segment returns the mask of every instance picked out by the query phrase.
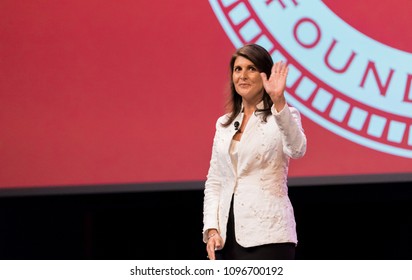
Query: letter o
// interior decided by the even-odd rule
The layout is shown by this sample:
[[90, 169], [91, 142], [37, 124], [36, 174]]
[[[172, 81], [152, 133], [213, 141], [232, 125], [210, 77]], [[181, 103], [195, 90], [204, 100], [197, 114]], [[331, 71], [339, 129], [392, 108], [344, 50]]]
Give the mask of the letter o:
[[[309, 18], [303, 18], [298, 21], [297, 22], [294, 27], [293, 33], [296, 40], [300, 45], [306, 48], [312, 48], [316, 46], [319, 42], [321, 37], [321, 32], [320, 28], [317, 23], [313, 20]], [[305, 42], [301, 40], [298, 36], [298, 30], [302, 25], [307, 23], [313, 25], [316, 30], [316, 36], [312, 42]]]

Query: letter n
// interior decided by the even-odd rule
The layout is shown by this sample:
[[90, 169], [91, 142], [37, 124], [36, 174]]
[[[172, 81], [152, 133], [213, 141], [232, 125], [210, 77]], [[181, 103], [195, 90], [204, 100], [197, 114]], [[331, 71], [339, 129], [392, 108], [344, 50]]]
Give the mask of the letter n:
[[382, 84], [381, 80], [379, 78], [377, 70], [374, 62], [370, 61], [369, 61], [365, 71], [365, 73], [362, 79], [360, 86], [363, 88], [368, 74], [371, 70], [373, 74], [378, 86], [380, 93], [382, 96], [386, 96], [386, 93], [392, 77], [394, 72], [394, 70], [390, 68], [390, 72], [385, 84]]

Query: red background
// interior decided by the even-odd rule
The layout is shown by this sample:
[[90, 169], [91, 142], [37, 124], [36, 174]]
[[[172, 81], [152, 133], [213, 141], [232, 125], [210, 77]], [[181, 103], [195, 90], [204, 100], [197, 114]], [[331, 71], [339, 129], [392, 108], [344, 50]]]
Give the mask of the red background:
[[[0, 6], [0, 187], [68, 186], [103, 184], [159, 182], [201, 181], [205, 179], [209, 162], [215, 122], [224, 111], [228, 74], [228, 63], [234, 47], [225, 33], [207, 1], [180, 0], [176, 1], [88, 0], [35, 1], [3, 0]], [[412, 160], [386, 154], [355, 144], [324, 129], [303, 116], [302, 120], [308, 139], [308, 150], [305, 158], [291, 162], [290, 177], [366, 174], [408, 173], [412, 171]], [[408, 0], [398, 1], [396, 5], [389, 1], [328, 1], [322, 1], [358, 30], [379, 41], [409, 52], [412, 41], [411, 34], [404, 32], [410, 21], [408, 13], [412, 5]]]

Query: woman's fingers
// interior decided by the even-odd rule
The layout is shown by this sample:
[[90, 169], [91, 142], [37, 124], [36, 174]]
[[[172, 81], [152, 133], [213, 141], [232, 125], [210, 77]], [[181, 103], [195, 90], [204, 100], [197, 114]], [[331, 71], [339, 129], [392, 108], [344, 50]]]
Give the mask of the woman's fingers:
[[282, 61], [279, 61], [275, 63], [272, 70], [272, 73], [279, 74], [287, 74], [288, 69], [287, 64]]
[[223, 241], [219, 234], [209, 239], [208, 243], [207, 241], [206, 250], [207, 248], [208, 257], [210, 260], [214, 260], [216, 259], [215, 255], [215, 251], [217, 250], [221, 250], [223, 247]]
[[213, 240], [209, 240], [206, 247], [207, 247], [208, 258], [211, 260], [215, 260], [215, 242]]

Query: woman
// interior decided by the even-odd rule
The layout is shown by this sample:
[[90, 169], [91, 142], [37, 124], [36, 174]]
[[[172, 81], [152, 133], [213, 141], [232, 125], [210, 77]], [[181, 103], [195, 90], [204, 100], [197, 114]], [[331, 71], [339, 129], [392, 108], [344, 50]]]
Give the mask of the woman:
[[287, 65], [281, 61], [274, 64], [269, 53], [261, 45], [249, 44], [237, 49], [230, 62], [231, 76], [231, 95], [229, 112], [217, 120], [211, 159], [204, 192], [204, 218], [203, 239], [206, 244], [208, 259], [216, 259], [216, 255], [224, 259], [294, 259], [297, 240], [296, 225], [292, 206], [287, 193], [287, 178], [289, 158], [302, 158], [306, 150], [306, 137], [301, 126], [300, 114], [296, 109], [287, 105], [284, 94], [288, 69]]

